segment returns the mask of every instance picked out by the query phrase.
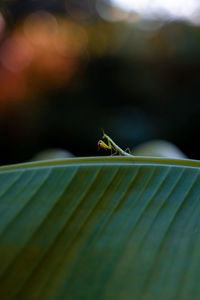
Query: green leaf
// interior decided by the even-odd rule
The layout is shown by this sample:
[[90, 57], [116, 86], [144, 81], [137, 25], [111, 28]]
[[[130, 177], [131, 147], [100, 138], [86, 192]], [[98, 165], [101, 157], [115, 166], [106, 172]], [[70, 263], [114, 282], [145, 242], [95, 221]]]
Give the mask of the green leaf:
[[200, 299], [200, 163], [196, 161], [152, 158], [107, 157], [109, 158], [97, 158], [73, 159], [31, 163], [0, 168], [0, 299], [142, 299]]

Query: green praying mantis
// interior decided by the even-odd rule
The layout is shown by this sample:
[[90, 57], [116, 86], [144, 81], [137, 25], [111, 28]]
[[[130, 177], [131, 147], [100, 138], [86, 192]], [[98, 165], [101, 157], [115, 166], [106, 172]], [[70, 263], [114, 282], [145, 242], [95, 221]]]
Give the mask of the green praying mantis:
[[[99, 140], [98, 142], [98, 146], [99, 148], [111, 150], [111, 154], [112, 154], [112, 150], [116, 151], [115, 152], [114, 154], [118, 154], [119, 155], [132, 157], [135, 156], [121, 149], [108, 135], [103, 132], [103, 136], [102, 139], [106, 139], [107, 141], [107, 143], [102, 140]], [[131, 151], [128, 148], [129, 152]]]

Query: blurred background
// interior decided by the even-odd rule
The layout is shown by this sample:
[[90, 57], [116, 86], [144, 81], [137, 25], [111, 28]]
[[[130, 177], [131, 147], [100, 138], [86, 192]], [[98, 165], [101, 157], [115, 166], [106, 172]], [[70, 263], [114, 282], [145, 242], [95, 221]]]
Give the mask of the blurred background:
[[76, 156], [93, 156], [109, 154], [97, 149], [97, 142], [102, 136], [102, 128], [123, 148], [129, 147], [133, 149], [142, 143], [152, 140], [166, 140], [176, 145], [189, 158], [200, 159], [200, 143], [198, 137], [200, 126], [200, 8], [199, 0], [59, 0], [6, 0], [0, 2], [0, 165], [23, 162], [33, 159], [39, 152], [49, 149], [64, 149]]

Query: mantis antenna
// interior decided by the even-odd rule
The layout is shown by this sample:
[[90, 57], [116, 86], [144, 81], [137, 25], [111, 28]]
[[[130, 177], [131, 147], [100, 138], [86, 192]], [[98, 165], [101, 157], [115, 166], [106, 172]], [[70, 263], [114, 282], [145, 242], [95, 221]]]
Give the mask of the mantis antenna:
[[113, 150], [118, 154], [124, 156], [135, 156], [133, 155], [132, 155], [121, 149], [108, 135], [103, 132], [103, 135], [102, 139], [106, 139], [107, 141], [107, 145], [103, 140], [99, 140], [98, 143], [98, 147], [103, 149], [107, 149], [112, 151]]

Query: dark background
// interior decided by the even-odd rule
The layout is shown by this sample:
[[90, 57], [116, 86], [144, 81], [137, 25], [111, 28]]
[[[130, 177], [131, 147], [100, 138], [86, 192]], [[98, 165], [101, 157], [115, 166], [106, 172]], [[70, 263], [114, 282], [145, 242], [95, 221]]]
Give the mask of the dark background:
[[140, 143], [153, 139], [164, 139], [176, 144], [189, 158], [200, 159], [199, 131], [200, 105], [199, 97], [200, 87], [200, 28], [189, 23], [177, 21], [165, 22], [158, 21], [154, 24], [146, 22], [144, 27], [126, 20], [115, 22], [102, 19], [99, 15], [94, 1], [67, 1], [43, 1], [1, 1], [0, 38], [0, 165], [29, 161], [36, 153], [48, 148], [60, 148], [68, 150], [76, 156], [92, 156], [108, 154], [102, 151], [98, 153], [97, 142], [102, 134], [102, 128], [123, 148], [129, 147], [133, 149]]

